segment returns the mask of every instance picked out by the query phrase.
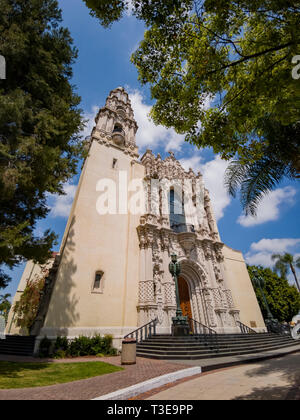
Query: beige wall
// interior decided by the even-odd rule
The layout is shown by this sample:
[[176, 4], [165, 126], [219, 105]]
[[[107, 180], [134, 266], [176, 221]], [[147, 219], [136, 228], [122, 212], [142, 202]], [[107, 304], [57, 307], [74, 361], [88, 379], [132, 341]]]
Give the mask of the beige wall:
[[[116, 214], [99, 215], [96, 207], [97, 201], [102, 193], [96, 190], [98, 181], [104, 179], [113, 180], [118, 186], [120, 170], [127, 173], [128, 183], [134, 179], [145, 179], [145, 167], [118, 147], [102, 145], [94, 140], [84, 165], [60, 250], [61, 259], [44, 326], [39, 336], [55, 337], [58, 333], [71, 336], [111, 333], [116, 338], [114, 343], [118, 348], [124, 335], [136, 329], [138, 322], [137, 306], [138, 302], [139, 282], [145, 275], [145, 280], [153, 280], [152, 248], [148, 251], [145, 263], [140, 266], [140, 252], [137, 228], [140, 224], [140, 214]], [[265, 326], [247, 270], [242, 254], [226, 246], [222, 249], [226, 260], [224, 266], [225, 272], [226, 288], [231, 290], [236, 309], [240, 310], [240, 321], [248, 326], [255, 321], [257, 330], [263, 330]], [[41, 268], [30, 261], [26, 266], [15, 299], [17, 301], [25, 287], [27, 280], [40, 272]], [[96, 271], [104, 271], [101, 291], [92, 290]], [[170, 280], [168, 269], [169, 256], [165, 254], [164, 259], [165, 282]], [[12, 314], [10, 314], [8, 328], [12, 325], [10, 333], [18, 333], [12, 322]], [[212, 265], [210, 269], [210, 282], [216, 281]], [[169, 326], [171, 317], [168, 313], [169, 319], [163, 321]], [[113, 169], [113, 159], [117, 159], [117, 166]], [[116, 198], [120, 197], [117, 190]], [[129, 199], [133, 193], [129, 193]]]
[[[114, 328], [120, 332], [123, 327], [129, 330], [135, 329], [137, 325], [137, 313], [139, 269], [139, 247], [136, 229], [139, 223], [140, 215], [99, 215], [96, 209], [96, 202], [101, 193], [96, 191], [97, 181], [104, 178], [113, 179], [118, 185], [119, 171], [126, 171], [128, 175], [128, 182], [134, 178], [144, 179], [144, 167], [122, 151], [116, 148], [103, 146], [94, 141], [92, 145], [82, 173], [76, 196], [67, 226], [61, 250], [62, 257], [46, 320], [41, 335], [45, 333], [52, 335], [56, 332], [66, 330], [69, 335], [76, 335], [76, 331], [82, 333], [97, 330], [105, 332], [106, 328], [112, 332]], [[93, 293], [92, 288], [96, 270], [102, 270], [104, 274], [103, 280], [104, 284], [103, 293]], [[116, 169], [112, 168], [113, 158], [118, 159]]]
[[242, 253], [238, 251], [234, 250], [227, 246], [224, 246], [223, 251], [225, 259], [225, 266], [227, 283], [232, 292], [234, 302], [238, 310], [240, 310], [240, 319], [242, 323], [250, 327], [251, 321], [256, 323], [258, 331], [266, 328], [264, 322], [256, 297], [246, 266]]

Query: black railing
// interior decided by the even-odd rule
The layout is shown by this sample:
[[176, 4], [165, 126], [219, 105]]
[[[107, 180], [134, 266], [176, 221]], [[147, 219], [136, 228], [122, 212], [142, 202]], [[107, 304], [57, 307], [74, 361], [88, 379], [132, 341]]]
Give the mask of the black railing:
[[242, 334], [257, 334], [257, 332], [251, 328], [244, 324], [239, 321], [236, 321], [238, 326], [239, 326], [240, 329]]
[[128, 334], [124, 337], [124, 339], [129, 338], [135, 338], [138, 344], [148, 338], [150, 338], [154, 335], [156, 335], [156, 326], [158, 322], [157, 318], [150, 322], [140, 327], [134, 331]]
[[200, 336], [204, 343], [212, 349], [210, 350], [218, 351], [219, 349], [218, 337], [218, 333], [214, 330], [199, 322], [191, 318], [189, 318], [189, 322], [190, 330], [193, 334], [195, 336]]
[[217, 333], [216, 331], [191, 318], [189, 318], [189, 323], [191, 331], [193, 331], [193, 333], [197, 335], [200, 334], [212, 335], [216, 335]]
[[171, 229], [177, 233], [195, 233], [195, 226], [190, 224], [180, 223], [181, 224], [171, 223]]
[[291, 333], [291, 327], [288, 325], [281, 324], [278, 320], [270, 319], [266, 319], [265, 322], [268, 332], [271, 333], [283, 335], [290, 335]]

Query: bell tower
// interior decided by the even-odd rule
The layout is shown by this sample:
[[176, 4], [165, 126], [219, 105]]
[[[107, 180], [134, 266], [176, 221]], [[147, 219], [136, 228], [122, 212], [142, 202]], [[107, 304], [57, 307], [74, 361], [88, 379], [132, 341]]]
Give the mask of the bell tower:
[[92, 133], [92, 138], [98, 141], [98, 143], [111, 147], [117, 148], [134, 158], [139, 157], [135, 140], [135, 136], [138, 128], [136, 121], [134, 119], [134, 115], [128, 94], [123, 87], [118, 87], [110, 92], [109, 96], [107, 97], [105, 106], [100, 109], [95, 119], [96, 125]]
[[103, 107], [98, 111], [89, 141], [88, 150], [67, 224], [59, 253], [59, 265], [48, 306], [45, 310], [45, 318], [42, 323], [41, 335], [54, 336], [61, 335], [63, 329], [69, 337], [81, 335], [87, 336], [95, 334], [112, 334], [117, 348], [124, 336], [137, 328], [138, 283], [140, 274], [139, 259], [139, 244], [137, 229], [140, 223], [140, 215], [129, 211], [131, 196], [135, 194], [129, 188], [137, 180], [143, 180], [145, 176], [145, 168], [138, 159], [139, 155], [135, 140], [136, 133], [138, 128], [128, 94], [121, 86], [110, 92]]

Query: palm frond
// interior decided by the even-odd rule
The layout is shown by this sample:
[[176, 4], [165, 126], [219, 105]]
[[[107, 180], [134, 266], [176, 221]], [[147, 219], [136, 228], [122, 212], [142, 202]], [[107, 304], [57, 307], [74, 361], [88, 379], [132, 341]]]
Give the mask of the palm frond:
[[241, 202], [246, 215], [251, 215], [255, 216], [257, 212], [257, 208], [263, 197], [271, 191], [282, 179], [286, 174], [286, 166], [280, 162], [271, 160], [268, 158], [262, 158], [251, 165], [247, 173], [247, 178], [244, 179], [241, 185]]
[[229, 165], [225, 173], [225, 175], [224, 184], [228, 192], [231, 196], [236, 197], [237, 190], [239, 189], [245, 178], [247, 173], [248, 173], [250, 165], [246, 164], [246, 165], [241, 164], [239, 161], [232, 161]]

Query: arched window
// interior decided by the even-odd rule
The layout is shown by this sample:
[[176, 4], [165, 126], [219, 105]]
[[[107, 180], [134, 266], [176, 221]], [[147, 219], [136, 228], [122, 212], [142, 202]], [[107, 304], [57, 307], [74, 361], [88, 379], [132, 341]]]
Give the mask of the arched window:
[[183, 226], [186, 224], [185, 212], [184, 207], [184, 199], [183, 195], [178, 192], [173, 188], [171, 188], [169, 192], [169, 201], [170, 221], [170, 225], [171, 229], [176, 230], [176, 231], [181, 229], [179, 228]]
[[113, 133], [123, 133], [123, 129], [121, 125], [122, 124], [117, 124], [119, 123], [115, 124], [114, 128]]
[[92, 293], [103, 293], [104, 284], [103, 281], [104, 272], [99, 270], [100, 271], [96, 271], [95, 274], [92, 287]]

